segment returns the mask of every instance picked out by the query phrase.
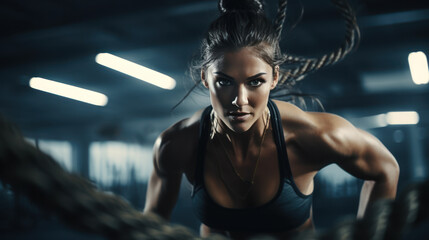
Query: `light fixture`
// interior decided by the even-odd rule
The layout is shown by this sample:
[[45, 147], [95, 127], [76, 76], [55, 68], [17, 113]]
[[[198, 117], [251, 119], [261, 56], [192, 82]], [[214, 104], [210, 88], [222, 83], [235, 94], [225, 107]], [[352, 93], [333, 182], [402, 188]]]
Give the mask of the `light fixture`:
[[374, 115], [363, 117], [355, 118], [351, 118], [350, 121], [356, 126], [363, 129], [368, 129], [386, 127], [390, 125], [414, 125], [419, 123], [419, 114], [414, 111], [394, 111], [396, 112], [391, 112]]
[[169, 90], [174, 89], [176, 85], [176, 81], [172, 78], [166, 75], [153, 70], [135, 63], [119, 57], [108, 53], [100, 53], [96, 55], [95, 61], [99, 64], [105, 66], [136, 78], [154, 85], [164, 89], [168, 89]]
[[401, 111], [399, 112], [388, 112], [386, 115], [386, 122], [390, 125], [410, 125], [417, 124], [419, 121], [419, 115], [417, 112], [413, 111]]
[[93, 91], [66, 84], [46, 79], [38, 77], [34, 77], [30, 79], [29, 84], [31, 88], [61, 96], [72, 99], [95, 105], [100, 106], [104, 106], [107, 104], [108, 100], [107, 96], [103, 94]]
[[427, 57], [426, 56], [423, 52], [419, 51], [420, 52], [413, 52], [409, 54], [408, 59], [411, 75], [414, 83], [418, 85], [423, 84], [427, 84], [429, 81], [429, 74]]

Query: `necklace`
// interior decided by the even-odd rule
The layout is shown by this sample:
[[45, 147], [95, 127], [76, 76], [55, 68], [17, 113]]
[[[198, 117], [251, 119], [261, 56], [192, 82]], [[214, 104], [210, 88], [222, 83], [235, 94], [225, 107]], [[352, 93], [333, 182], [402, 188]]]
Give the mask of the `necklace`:
[[[211, 114], [212, 126], [212, 130], [210, 136], [213, 139], [216, 134], [218, 137], [218, 141], [220, 142], [223, 149], [235, 174], [242, 182], [250, 185], [253, 186], [258, 166], [260, 161], [260, 157], [263, 143], [266, 135], [267, 130], [269, 125], [270, 115], [268, 108], [266, 108], [267, 116], [264, 123], [264, 129], [259, 146], [257, 158], [255, 166], [253, 170], [252, 176], [250, 180], [246, 179], [242, 176], [234, 165], [232, 160], [223, 142], [220, 138], [219, 136], [220, 134], [217, 130], [217, 125], [218, 125], [224, 130], [221, 124], [219, 124], [218, 119], [216, 116], [216, 114], [213, 109]], [[230, 137], [226, 134], [225, 134], [229, 141], [232, 142]], [[220, 172], [220, 170], [219, 161], [217, 161], [218, 167]], [[251, 189], [251, 187], [250, 187], [246, 195], [247, 196]], [[221, 176], [221, 178], [225, 185], [226, 185], [224, 180]], [[247, 155], [244, 157], [247, 158]]]

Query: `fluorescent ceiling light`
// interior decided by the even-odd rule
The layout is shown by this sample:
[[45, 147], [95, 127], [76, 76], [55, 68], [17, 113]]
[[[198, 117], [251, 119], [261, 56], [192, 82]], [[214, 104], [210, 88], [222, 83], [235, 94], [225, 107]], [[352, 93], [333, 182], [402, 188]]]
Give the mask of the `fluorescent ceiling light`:
[[357, 127], [364, 129], [369, 129], [376, 128], [385, 127], [389, 125], [413, 125], [418, 124], [419, 120], [419, 114], [414, 111], [402, 111], [397, 112], [392, 112], [357, 118], [353, 118], [349, 120]]
[[353, 118], [349, 119], [356, 127], [364, 129], [369, 129], [376, 128], [385, 127], [389, 124], [386, 121], [386, 114], [379, 114], [377, 115], [367, 116], [363, 117]]
[[386, 115], [386, 122], [390, 125], [408, 125], [417, 124], [419, 121], [419, 115], [417, 112], [413, 111], [404, 111], [402, 112], [388, 112]]
[[100, 53], [96, 55], [95, 61], [99, 64], [123, 73], [144, 81], [164, 89], [170, 90], [175, 88], [176, 84], [174, 79], [166, 75], [145, 67], [122, 58], [113, 55], [108, 53]]
[[54, 94], [68, 98], [99, 106], [104, 106], [107, 104], [108, 100], [107, 96], [103, 94], [93, 91], [54, 81], [38, 77], [34, 77], [30, 80], [29, 84], [32, 88]]
[[427, 84], [429, 81], [429, 74], [427, 57], [426, 56], [423, 52], [419, 51], [420, 52], [413, 52], [409, 54], [408, 59], [410, 69], [412, 78], [414, 83], [418, 85], [423, 84]]

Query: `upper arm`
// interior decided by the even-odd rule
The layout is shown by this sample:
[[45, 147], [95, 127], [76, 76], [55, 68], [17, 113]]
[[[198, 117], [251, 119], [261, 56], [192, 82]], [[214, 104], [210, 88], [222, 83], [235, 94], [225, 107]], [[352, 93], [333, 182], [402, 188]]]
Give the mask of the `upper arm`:
[[146, 199], [144, 212], [154, 212], [166, 219], [169, 219], [173, 208], [177, 200], [178, 195], [180, 187], [181, 178], [181, 174], [175, 172], [171, 172], [159, 166], [166, 164], [160, 164], [165, 161], [164, 153], [160, 153], [159, 147], [155, 147], [154, 152], [154, 160], [153, 158], [154, 167], [149, 180], [148, 187], [146, 195]]
[[354, 143], [352, 143], [350, 147], [353, 154], [349, 158], [337, 159], [336, 163], [345, 170], [356, 177], [366, 180], [381, 181], [388, 181], [397, 182], [399, 171], [399, 167], [394, 157], [390, 152], [377, 138], [365, 131], [356, 128], [356, 138]]
[[330, 155], [328, 161], [336, 164], [352, 175], [365, 180], [382, 181], [389, 181], [396, 182], [399, 174], [399, 167], [395, 159], [388, 149], [375, 137], [366, 131], [356, 128], [346, 120], [338, 116], [330, 114], [324, 114], [321, 118], [321, 124], [322, 128], [319, 134], [322, 144], [326, 146]]
[[177, 201], [180, 189], [181, 180], [186, 164], [186, 152], [182, 146], [185, 141], [183, 141], [183, 135], [178, 128], [180, 124], [179, 124], [170, 128], [160, 135], [154, 144], [153, 159], [154, 168], [149, 180], [147, 192], [144, 212], [154, 212], [166, 219], [169, 219], [172, 211]]
[[313, 119], [314, 124], [309, 133], [312, 139], [312, 143], [314, 150], [314, 154], [322, 167], [331, 163], [335, 163], [352, 175], [361, 179], [377, 181], [391, 181], [392, 185], [396, 185], [399, 173], [399, 167], [394, 157], [384, 145], [375, 137], [369, 133], [355, 127], [346, 120], [336, 115], [323, 113], [310, 114]]

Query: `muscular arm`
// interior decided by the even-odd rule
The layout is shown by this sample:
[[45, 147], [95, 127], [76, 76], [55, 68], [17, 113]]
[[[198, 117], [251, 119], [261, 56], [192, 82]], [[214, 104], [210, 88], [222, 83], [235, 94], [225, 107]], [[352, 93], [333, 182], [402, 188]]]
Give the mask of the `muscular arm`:
[[195, 157], [195, 147], [197, 146], [199, 125], [199, 121], [202, 111], [198, 111], [191, 118], [180, 121], [169, 128], [159, 136], [154, 145], [154, 167], [148, 185], [144, 213], [152, 212], [162, 216], [164, 219], [169, 220], [173, 209], [177, 201], [180, 189], [181, 180], [184, 173], [188, 172], [189, 168], [192, 168], [192, 162]]
[[304, 148], [311, 149], [314, 156], [320, 163], [321, 167], [334, 163], [355, 177], [365, 180], [361, 193], [358, 213], [358, 217], [362, 217], [368, 205], [379, 199], [386, 198], [394, 198], [396, 194], [397, 185], [399, 174], [399, 167], [394, 157], [379, 140], [370, 134], [362, 130], [356, 128], [346, 120], [335, 115], [323, 113], [309, 113], [309, 117], [313, 125], [300, 133], [299, 141]]
[[[163, 217], [164, 219], [169, 220], [173, 209], [177, 201], [180, 188], [182, 174], [160, 174], [160, 169], [156, 170], [155, 165], [149, 181], [147, 192], [144, 213], [151, 212], [155, 213]], [[153, 164], [156, 165], [156, 159]]]
[[162, 216], [164, 219], [169, 220], [173, 209], [177, 201], [180, 189], [181, 179], [186, 167], [189, 163], [190, 158], [189, 153], [191, 152], [190, 147], [192, 144], [190, 140], [189, 128], [187, 126], [188, 120], [185, 119], [171, 127], [161, 134], [154, 145], [154, 169], [151, 175], [148, 186], [144, 211], [144, 213], [152, 212]]
[[360, 146], [356, 149], [358, 152], [354, 158], [339, 161], [337, 164], [350, 173], [360, 178], [365, 180], [361, 192], [357, 217], [359, 218], [363, 217], [368, 205], [379, 199], [387, 198], [388, 199], [392, 199], [396, 197], [397, 186], [399, 175], [399, 167], [395, 159], [379, 140], [370, 134], [362, 130], [358, 130], [359, 137], [358, 141]]
[[169, 149], [170, 142], [164, 137], [160, 136], [157, 140], [154, 146], [154, 160], [153, 158], [154, 168], [149, 180], [144, 211], [144, 213], [151, 212], [155, 213], [163, 217], [164, 219], [169, 220], [172, 211], [176, 203], [179, 193], [182, 174], [181, 170], [173, 170], [169, 165]]

